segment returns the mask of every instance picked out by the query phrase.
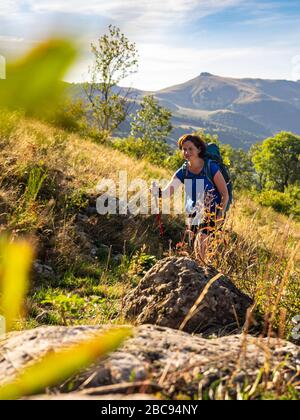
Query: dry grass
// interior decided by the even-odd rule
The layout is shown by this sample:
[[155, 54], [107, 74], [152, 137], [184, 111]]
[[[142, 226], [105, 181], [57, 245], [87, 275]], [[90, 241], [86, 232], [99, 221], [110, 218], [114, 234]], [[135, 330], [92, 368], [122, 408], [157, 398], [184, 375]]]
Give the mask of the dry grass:
[[[69, 259], [71, 242], [78, 242], [76, 236], [71, 234], [71, 226], [74, 222], [73, 218], [86, 203], [86, 197], [95, 192], [95, 188], [101, 179], [110, 178], [118, 183], [120, 170], [127, 171], [129, 181], [141, 177], [147, 180], [169, 176], [168, 172], [155, 167], [144, 161], [136, 161], [108, 147], [96, 144], [91, 141], [44, 124], [39, 122], [21, 118], [10, 132], [10, 136], [2, 144], [2, 152], [0, 158], [0, 217], [2, 222], [1, 230], [8, 230], [15, 234], [28, 233], [34, 236], [40, 231], [48, 241], [56, 242], [58, 253], [65, 254]], [[40, 169], [46, 178], [37, 192], [37, 199], [28, 200], [26, 192], [32, 170]], [[121, 243], [130, 235], [141, 236], [147, 227], [132, 220], [125, 238], [120, 238]], [[105, 230], [108, 221], [104, 218], [98, 222]], [[113, 227], [110, 220], [109, 227]], [[78, 251], [75, 245], [74, 252]]]
[[[85, 207], [98, 182], [103, 178], [110, 178], [118, 183], [119, 171], [127, 171], [129, 181], [140, 177], [146, 180], [170, 178], [171, 173], [166, 170], [156, 167], [143, 160], [137, 161], [115, 150], [37, 121], [27, 120], [16, 114], [0, 124], [1, 153], [0, 158], [0, 230], [8, 230], [14, 235], [29, 234], [36, 245], [40, 259], [55, 266], [59, 274], [77, 265], [98, 263], [91, 256], [92, 244], [105, 243], [112, 246], [114, 251], [123, 252], [124, 242], [129, 254], [147, 244], [146, 251], [159, 257], [172, 252], [182, 233], [183, 225], [181, 218], [163, 216], [166, 233], [164, 240], [160, 240], [154, 216], [146, 216], [130, 219], [125, 216], [91, 217], [85, 222], [78, 222], [77, 216]], [[238, 286], [255, 299], [261, 315], [266, 317], [267, 330], [270, 334], [270, 325], [289, 330], [291, 317], [300, 313], [299, 298], [299, 253], [296, 247], [300, 237], [300, 224], [269, 209], [261, 207], [245, 196], [240, 196], [231, 210], [225, 229], [225, 234], [211, 244], [210, 260], [217, 269], [231, 277]]]
[[300, 313], [300, 259], [299, 224], [288, 218], [277, 214], [272, 210], [259, 207], [247, 197], [241, 197], [231, 211], [222, 234], [217, 234], [210, 244], [209, 259], [212, 265], [224, 274], [230, 277], [239, 288], [254, 299], [256, 317], [259, 321], [259, 330], [265, 335], [272, 336], [289, 337], [293, 327], [292, 318]]
[[[146, 180], [170, 178], [171, 173], [146, 162], [135, 160], [107, 147], [36, 121], [23, 119], [19, 114], [0, 117], [0, 232], [7, 230], [14, 236], [29, 235], [36, 248], [38, 258], [54, 267], [58, 277], [53, 284], [38, 279], [28, 301], [28, 307], [32, 317], [23, 327], [31, 327], [43, 323], [88, 323], [93, 324], [122, 322], [122, 304], [125, 293], [134, 283], [130, 276], [130, 264], [134, 250], [143, 250], [143, 254], [153, 254], [158, 258], [176, 253], [175, 246], [183, 232], [183, 220], [179, 217], [163, 217], [166, 232], [164, 240], [160, 238], [154, 216], [144, 216], [129, 220], [126, 216], [99, 217], [93, 216], [82, 222], [78, 221], [78, 215], [87, 205], [89, 198], [95, 191], [95, 187], [102, 178], [110, 178], [117, 182], [119, 170], [127, 171], [129, 182], [138, 177]], [[256, 322], [249, 313], [245, 333], [254, 325], [263, 336], [290, 337], [292, 316], [300, 314], [300, 283], [299, 250], [300, 224], [267, 208], [263, 208], [246, 196], [239, 196], [231, 210], [223, 234], [211, 242], [209, 259], [214, 267], [231, 278], [237, 286], [255, 300]], [[112, 246], [109, 255], [105, 255], [103, 260], [91, 257], [92, 247], [106, 244]], [[111, 250], [121, 252], [124, 256], [120, 263], [113, 263]], [[256, 393], [261, 377], [247, 391], [250, 397]], [[288, 393], [289, 383], [278, 395], [283, 396]], [[40, 304], [47, 299], [48, 304]], [[268, 352], [266, 348], [266, 367]]]

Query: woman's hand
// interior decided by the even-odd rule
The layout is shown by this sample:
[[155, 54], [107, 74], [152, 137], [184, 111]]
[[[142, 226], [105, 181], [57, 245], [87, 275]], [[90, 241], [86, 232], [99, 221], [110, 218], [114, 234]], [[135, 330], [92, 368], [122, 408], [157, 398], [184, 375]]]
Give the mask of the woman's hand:
[[161, 197], [161, 188], [159, 186], [155, 185], [154, 186], [152, 185], [150, 189], [149, 187], [149, 192], [152, 196], [157, 198]]

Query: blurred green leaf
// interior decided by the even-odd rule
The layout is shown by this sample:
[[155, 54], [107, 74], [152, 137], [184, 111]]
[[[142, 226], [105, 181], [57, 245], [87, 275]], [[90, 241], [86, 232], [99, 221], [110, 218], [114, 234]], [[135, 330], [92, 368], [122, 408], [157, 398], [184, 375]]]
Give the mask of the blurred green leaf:
[[132, 335], [132, 329], [127, 327], [121, 328], [114, 328], [106, 332], [99, 334], [92, 338], [74, 346], [61, 350], [56, 353], [50, 353], [41, 360], [24, 370], [15, 380], [0, 387], [0, 400], [15, 399], [42, 391], [47, 387], [60, 383], [71, 376], [79, 370], [88, 366], [97, 359], [114, 350], [127, 338]]
[[63, 92], [64, 85], [61, 81], [66, 72], [74, 61], [77, 55], [75, 47], [71, 42], [61, 39], [52, 39], [43, 42], [21, 59], [13, 63], [7, 64], [7, 78], [4, 80], [0, 80], [0, 106], [11, 109], [21, 109], [31, 115], [44, 114], [54, 109]]
[[11, 329], [13, 322], [17, 319], [20, 314], [22, 305], [28, 286], [28, 277], [33, 255], [33, 251], [30, 245], [24, 241], [12, 242], [11, 243], [5, 238], [0, 239], [0, 313], [3, 315], [6, 322], [6, 327], [8, 331]]

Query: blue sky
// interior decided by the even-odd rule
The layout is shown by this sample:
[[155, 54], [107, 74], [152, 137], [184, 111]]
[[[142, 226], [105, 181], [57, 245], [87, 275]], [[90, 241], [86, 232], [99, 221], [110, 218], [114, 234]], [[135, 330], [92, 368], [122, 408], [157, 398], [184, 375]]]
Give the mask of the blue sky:
[[300, 79], [300, 0], [290, 0], [248, 0], [64, 0], [0, 0], [0, 54], [7, 57], [20, 54], [44, 38], [56, 32], [73, 36], [81, 47], [81, 57], [66, 79], [70, 81], [81, 81], [87, 78], [87, 69], [93, 60], [88, 46], [107, 30], [107, 26], [111, 23], [120, 27], [130, 40], [136, 42], [139, 53], [139, 72], [123, 83], [147, 90], [156, 90], [186, 81], [205, 71], [227, 77], [251, 77], [296, 80]]

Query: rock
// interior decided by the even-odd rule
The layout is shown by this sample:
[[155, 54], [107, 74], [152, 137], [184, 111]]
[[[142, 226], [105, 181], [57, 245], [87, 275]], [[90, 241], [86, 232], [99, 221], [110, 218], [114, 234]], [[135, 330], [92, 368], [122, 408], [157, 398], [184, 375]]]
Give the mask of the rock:
[[39, 260], [36, 260], [33, 264], [33, 269], [36, 274], [43, 277], [47, 279], [50, 279], [56, 276], [55, 275], [53, 268], [45, 264], [41, 264], [43, 263]]
[[[127, 319], [133, 320], [138, 324], [144, 324], [149, 323], [179, 329], [184, 320], [207, 284], [218, 272], [212, 268], [201, 267], [192, 259], [185, 257], [170, 257], [160, 261], [148, 271], [137, 287], [126, 296], [124, 314]], [[211, 333], [226, 329], [229, 331], [235, 329], [244, 323], [247, 310], [252, 304], [251, 299], [236, 288], [228, 278], [222, 276], [213, 283], [191, 319], [184, 326], [183, 330], [192, 333]]]
[[[47, 391], [58, 395], [47, 397], [56, 399], [91, 398], [95, 396], [120, 399], [120, 395], [131, 397], [148, 394], [150, 398], [155, 398], [158, 391], [160, 397], [175, 398], [179, 395], [194, 399], [215, 392], [214, 384], [218, 382], [224, 387], [230, 383], [232, 398], [237, 398], [239, 390], [254, 383], [262, 369], [267, 366], [260, 383], [268, 383], [269, 392], [277, 389], [278, 380], [274, 381], [274, 371], [279, 372], [282, 382], [285, 378], [300, 392], [300, 350], [296, 345], [279, 339], [257, 338], [244, 335], [229, 336], [209, 340], [176, 330], [152, 325], [143, 325], [136, 328], [134, 337], [129, 339], [116, 351], [101, 361], [96, 362], [93, 366], [65, 381], [63, 385]], [[22, 368], [30, 365], [48, 352], [56, 352], [62, 346], [78, 343], [100, 330], [95, 327], [77, 326], [75, 327], [41, 327], [34, 330], [12, 333], [0, 342], [0, 383], [14, 378]], [[72, 385], [72, 393], [60, 395], [60, 392], [69, 390]]]

